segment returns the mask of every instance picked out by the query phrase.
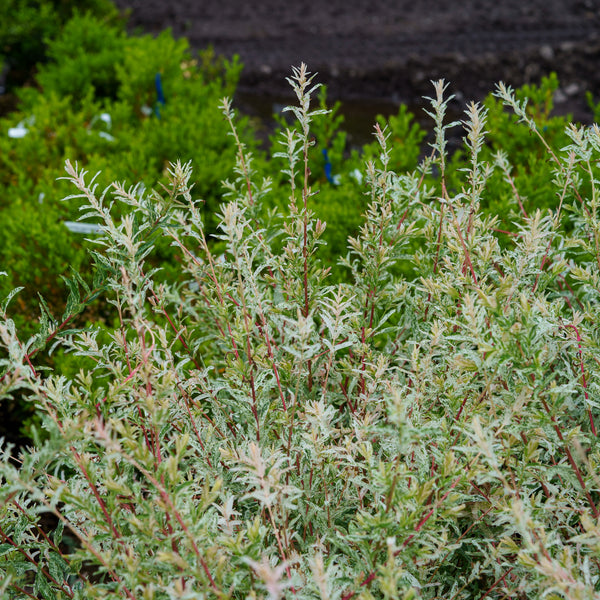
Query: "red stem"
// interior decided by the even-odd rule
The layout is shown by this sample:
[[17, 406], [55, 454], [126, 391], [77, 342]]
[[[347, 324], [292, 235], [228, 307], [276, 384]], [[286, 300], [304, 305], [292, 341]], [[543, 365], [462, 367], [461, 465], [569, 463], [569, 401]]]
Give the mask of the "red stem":
[[587, 384], [585, 374], [581, 343], [582, 341], [578, 328], [574, 325], [570, 324], [565, 326], [567, 328], [572, 328], [575, 332], [577, 337], [578, 347], [578, 353], [580, 361], [580, 365], [582, 384], [584, 390], [584, 394], [586, 401], [588, 405], [588, 413], [592, 434], [597, 438], [597, 434], [594, 421], [592, 412], [589, 406], [589, 397], [587, 389]]
[[575, 462], [569, 449], [566, 444], [563, 436], [555, 416], [551, 414], [550, 409], [545, 400], [542, 397], [541, 401], [546, 411], [553, 423], [553, 426], [561, 442], [563, 443], [565, 452], [568, 460], [577, 478], [580, 485], [587, 497], [589, 503], [591, 507], [594, 518], [598, 518], [600, 515], [591, 495], [587, 489], [580, 470]]

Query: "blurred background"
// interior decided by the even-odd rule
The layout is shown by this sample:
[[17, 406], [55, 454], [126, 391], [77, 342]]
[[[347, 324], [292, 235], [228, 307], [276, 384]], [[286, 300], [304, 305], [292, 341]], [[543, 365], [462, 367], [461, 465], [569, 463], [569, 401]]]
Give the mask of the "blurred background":
[[343, 100], [346, 116], [372, 121], [370, 114], [395, 112], [401, 102], [418, 109], [422, 102], [422, 96], [431, 94], [431, 79], [445, 78], [461, 109], [466, 101], [482, 99], [500, 79], [515, 87], [536, 82], [553, 71], [557, 73], [560, 86], [555, 98], [555, 109], [585, 123], [592, 117], [584, 92], [600, 95], [600, 7], [599, 0], [405, 0], [387, 1], [343, 0], [284, 2], [280, 0], [245, 1], [238, 0], [116, 0], [120, 9], [129, 9], [129, 29], [157, 33], [169, 26], [176, 36], [186, 36], [193, 48], [199, 49], [211, 44], [216, 51], [230, 57], [238, 53], [244, 66], [237, 99], [248, 112], [269, 114], [278, 102], [286, 102], [289, 88], [285, 81], [291, 66], [306, 62], [311, 71], [319, 73], [318, 81], [327, 84], [330, 98]]

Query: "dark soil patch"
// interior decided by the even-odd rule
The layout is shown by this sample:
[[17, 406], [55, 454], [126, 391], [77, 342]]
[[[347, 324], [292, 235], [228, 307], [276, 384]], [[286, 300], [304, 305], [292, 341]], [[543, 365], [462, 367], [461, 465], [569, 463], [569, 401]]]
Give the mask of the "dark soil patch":
[[290, 74], [291, 66], [306, 62], [310, 70], [319, 72], [318, 80], [328, 85], [331, 99], [376, 101], [419, 106], [422, 97], [432, 94], [431, 80], [445, 78], [458, 101], [481, 100], [500, 79], [514, 87], [535, 82], [555, 70], [562, 85], [555, 103], [559, 112], [572, 114], [575, 120], [589, 121], [592, 116], [585, 99], [585, 91], [600, 97], [600, 4], [595, 0], [464, 0], [398, 1], [330, 0], [326, 3], [314, 0], [299, 2], [228, 0], [117, 0], [118, 7], [130, 9], [130, 28], [156, 33], [170, 26], [176, 36], [186, 36], [195, 50], [212, 45], [218, 53], [228, 56], [238, 54], [245, 65], [239, 89], [247, 96], [272, 97], [290, 94], [285, 78]]

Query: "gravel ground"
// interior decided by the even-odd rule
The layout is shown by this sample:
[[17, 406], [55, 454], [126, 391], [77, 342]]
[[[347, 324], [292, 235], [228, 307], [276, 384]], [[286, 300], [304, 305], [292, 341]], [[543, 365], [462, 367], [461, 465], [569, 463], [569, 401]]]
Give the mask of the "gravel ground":
[[210, 45], [226, 56], [239, 55], [245, 65], [239, 89], [245, 96], [270, 97], [285, 95], [290, 91], [284, 77], [289, 75], [291, 66], [306, 62], [310, 70], [319, 72], [318, 81], [327, 84], [332, 99], [373, 101], [419, 105], [423, 95], [431, 95], [431, 79], [445, 78], [459, 101], [480, 100], [500, 79], [514, 86], [538, 81], [544, 75], [556, 70], [562, 85], [556, 99], [558, 112], [571, 112], [576, 120], [588, 121], [591, 115], [585, 100], [585, 90], [600, 99], [600, 0], [418, 0], [377, 1], [345, 0], [286, 2], [279, 0], [115, 0], [119, 7], [130, 11], [130, 28], [155, 33], [169, 26], [176, 36], [186, 36], [193, 48], [199, 49]]

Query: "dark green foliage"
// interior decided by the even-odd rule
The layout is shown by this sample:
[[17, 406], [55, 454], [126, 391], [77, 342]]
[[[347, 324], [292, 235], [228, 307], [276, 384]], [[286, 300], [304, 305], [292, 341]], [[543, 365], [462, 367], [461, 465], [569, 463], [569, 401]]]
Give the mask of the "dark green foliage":
[[[422, 144], [427, 132], [414, 120], [414, 116], [405, 105], [401, 105], [398, 114], [390, 116], [387, 120], [380, 115], [377, 119], [377, 123], [386, 132], [390, 146], [390, 160], [389, 165], [390, 169], [398, 173], [413, 171], [416, 167], [423, 151]], [[375, 138], [371, 143], [363, 146], [361, 160], [378, 160], [381, 150], [379, 144]]]
[[595, 99], [591, 92], [587, 91], [586, 94], [586, 99], [589, 106], [592, 111], [593, 115], [593, 119], [595, 123], [600, 123], [600, 101], [595, 101]]
[[68, 0], [2, 0], [2, 17], [0, 21], [0, 65], [4, 60], [8, 65], [7, 83], [9, 91], [26, 81], [30, 78], [36, 64], [45, 62], [49, 44], [59, 33], [62, 27], [76, 13], [82, 14], [89, 13], [110, 22], [117, 22], [118, 12], [110, 0], [79, 0], [75, 2]]
[[51, 91], [62, 97], [71, 96], [71, 102], [77, 105], [91, 90], [98, 98], [115, 98], [119, 87], [117, 72], [120, 63], [127, 54], [125, 33], [120, 25], [101, 24], [96, 17], [87, 14], [75, 17], [68, 21], [56, 39], [49, 45], [48, 52], [49, 63], [43, 65], [37, 76], [37, 81], [44, 91]]
[[63, 287], [58, 275], [69, 272], [69, 268], [86, 271], [87, 259], [79, 244], [70, 243], [75, 234], [70, 233], [52, 208], [29, 206], [22, 202], [16, 202], [8, 208], [3, 210], [2, 226], [0, 230], [0, 263], [9, 268], [8, 275], [0, 280], [2, 289], [22, 287], [24, 291], [16, 297], [14, 302], [25, 320], [37, 319], [38, 292], [42, 293], [46, 301], [53, 307], [61, 307], [64, 303]]

